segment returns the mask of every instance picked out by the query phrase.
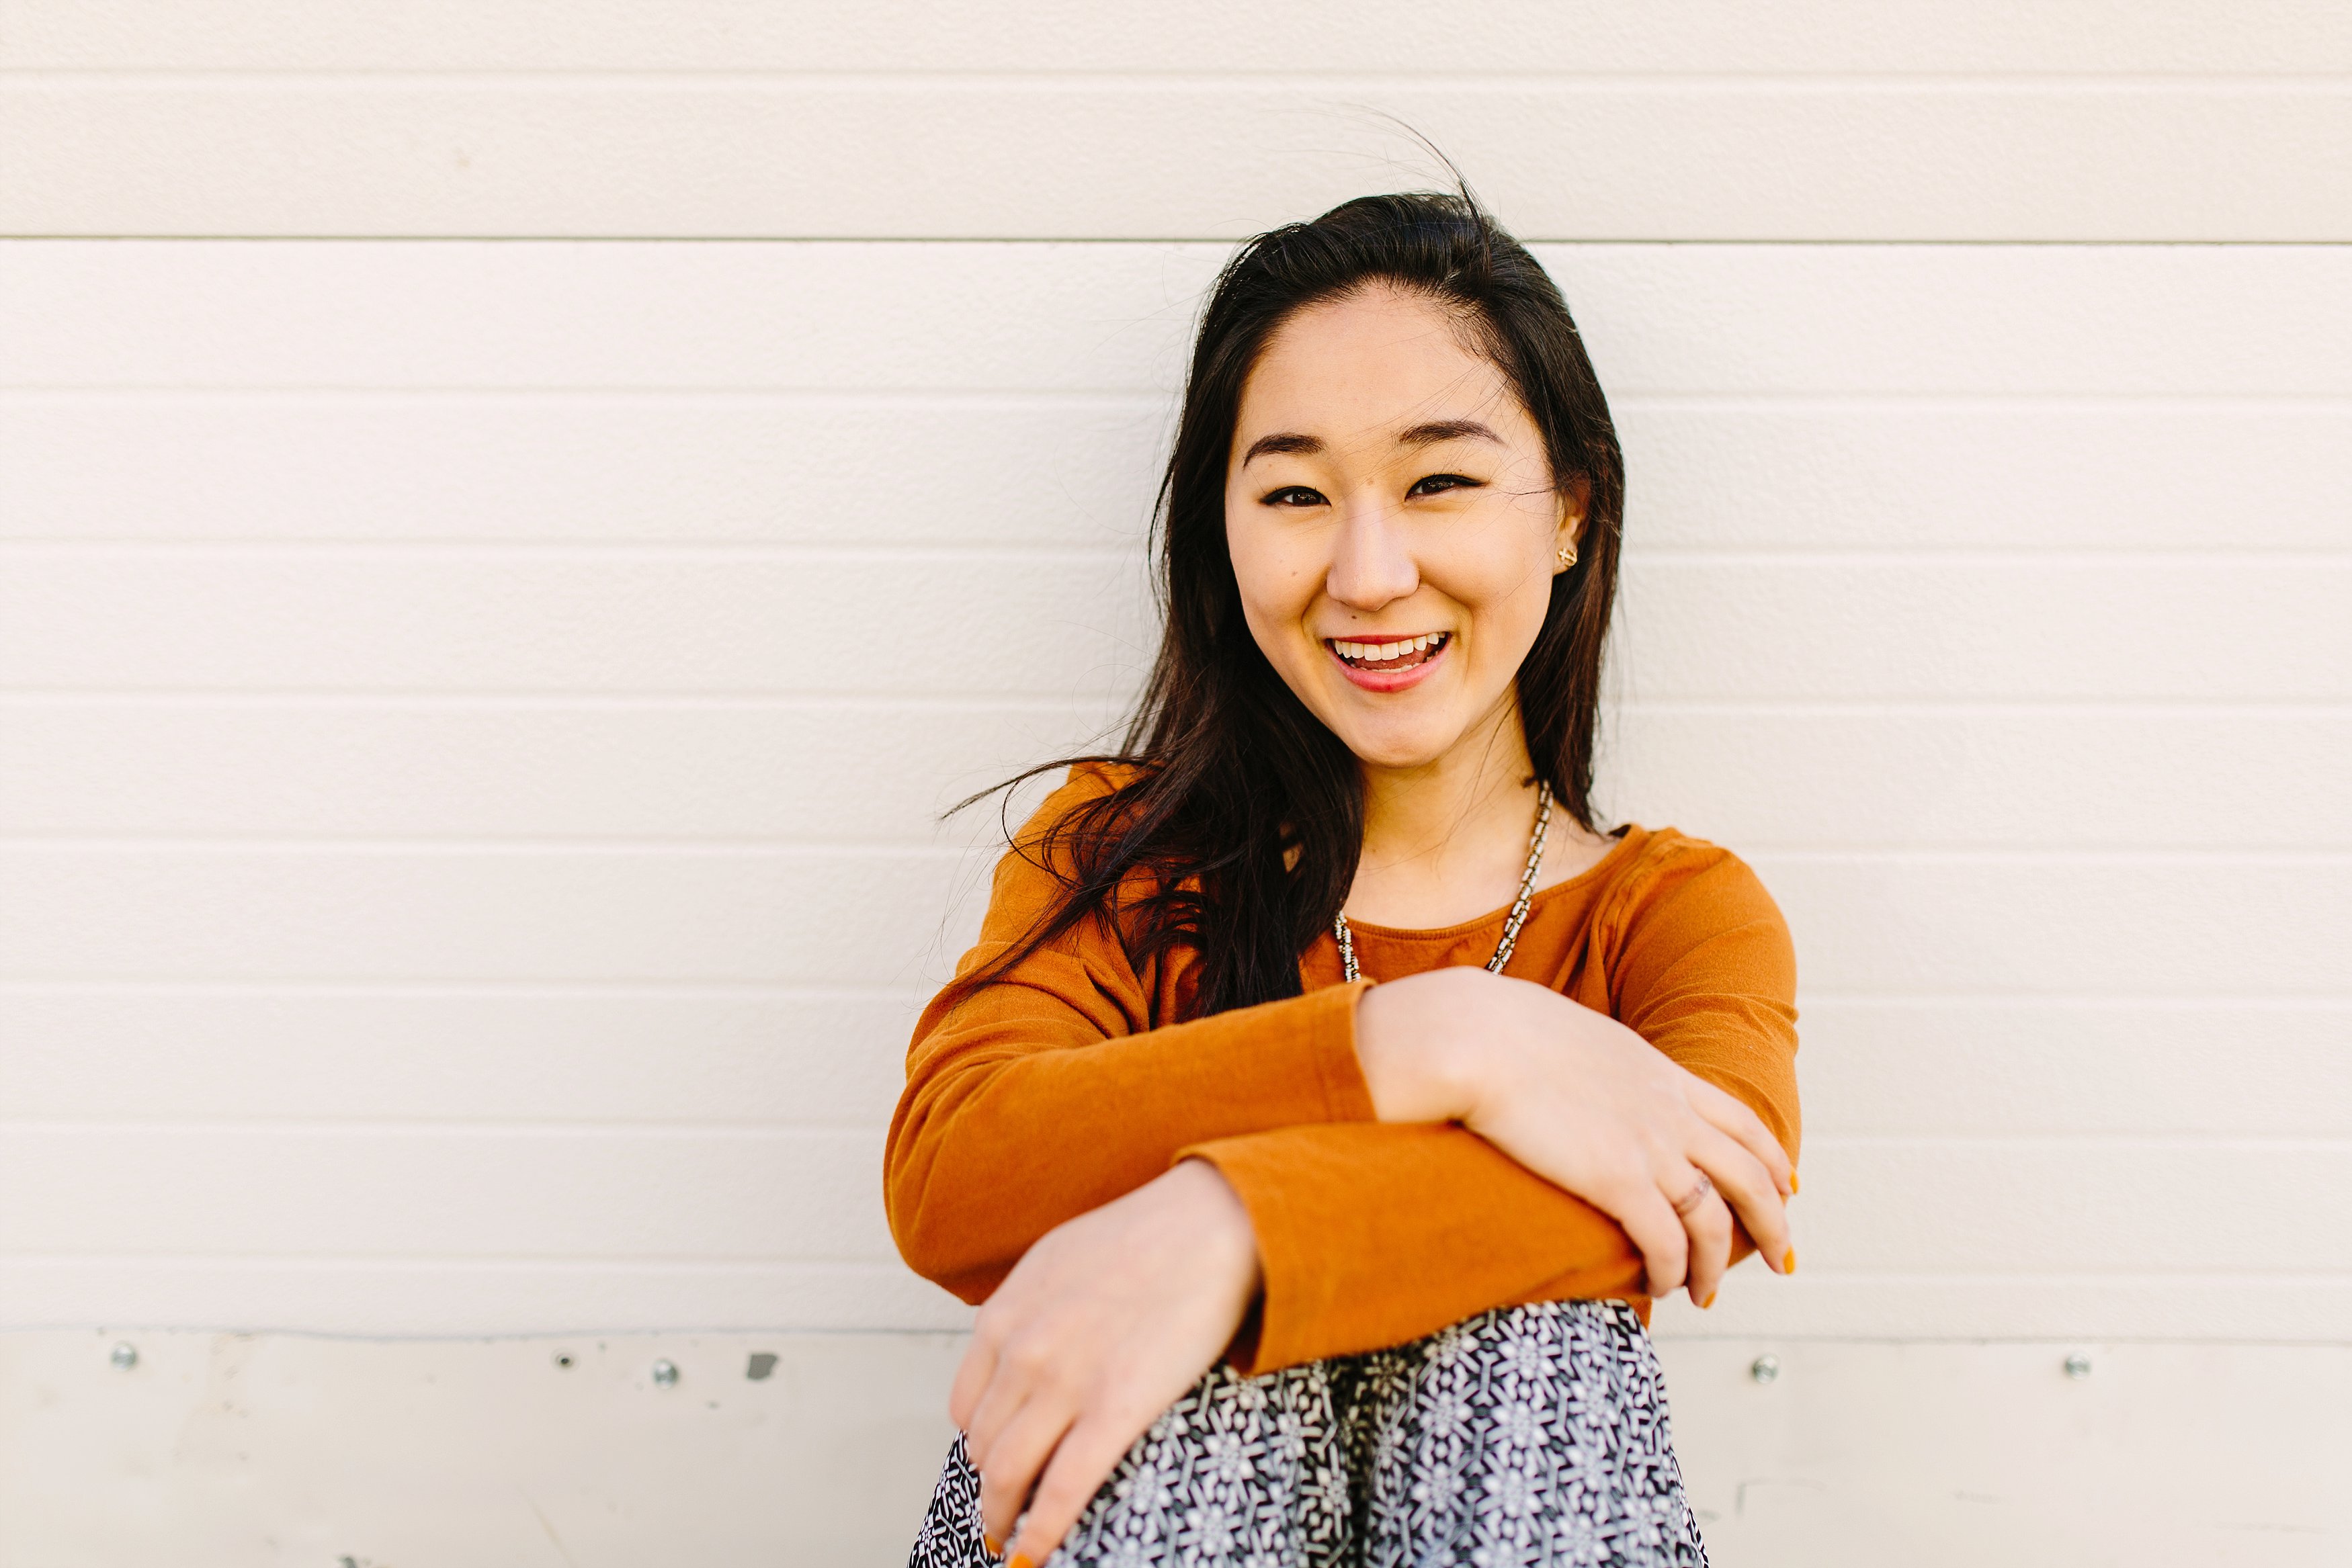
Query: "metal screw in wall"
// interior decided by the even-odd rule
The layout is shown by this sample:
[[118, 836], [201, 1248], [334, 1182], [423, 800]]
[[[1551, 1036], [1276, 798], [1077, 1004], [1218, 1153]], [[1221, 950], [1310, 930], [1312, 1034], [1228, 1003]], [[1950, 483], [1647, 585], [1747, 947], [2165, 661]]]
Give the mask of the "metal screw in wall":
[[657, 1386], [667, 1387], [676, 1385], [679, 1379], [679, 1369], [671, 1360], [660, 1359], [652, 1364], [651, 1374], [653, 1381]]
[[2092, 1374], [2092, 1363], [2087, 1354], [2077, 1351], [2068, 1355], [2063, 1364], [2063, 1370], [2069, 1378], [2076, 1380], [2085, 1379]]
[[139, 1360], [139, 1354], [135, 1346], [127, 1342], [119, 1342], [112, 1346], [110, 1355], [110, 1362], [112, 1367], [120, 1371], [128, 1371], [135, 1368]]
[[1753, 1381], [1760, 1385], [1771, 1384], [1780, 1374], [1780, 1364], [1776, 1355], [1768, 1353], [1759, 1356], [1750, 1364], [1749, 1374]]

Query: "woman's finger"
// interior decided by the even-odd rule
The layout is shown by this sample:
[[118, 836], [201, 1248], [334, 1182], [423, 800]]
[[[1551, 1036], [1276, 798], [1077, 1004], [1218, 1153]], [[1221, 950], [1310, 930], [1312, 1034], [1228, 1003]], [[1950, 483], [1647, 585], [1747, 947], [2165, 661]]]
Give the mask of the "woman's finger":
[[1614, 1203], [1598, 1205], [1615, 1218], [1644, 1258], [1647, 1293], [1654, 1298], [1665, 1296], [1680, 1286], [1686, 1274], [1689, 1238], [1680, 1218], [1654, 1185], [1644, 1184], [1637, 1189], [1630, 1189]]
[[1702, 1307], [1710, 1306], [1727, 1266], [1732, 1238], [1732, 1216], [1712, 1181], [1695, 1166], [1686, 1166], [1667, 1177], [1662, 1190], [1671, 1194], [1669, 1200], [1689, 1238], [1686, 1285], [1692, 1302]]
[[[1012, 1533], [1056, 1447], [1071, 1429], [1076, 1412], [1060, 1400], [1045, 1397], [1029, 1401], [1003, 1426], [984, 1461], [974, 1460], [981, 1480], [980, 1498], [982, 1530], [989, 1540], [1001, 1542]], [[1033, 1563], [1043, 1557], [1032, 1554]]]
[[1687, 1157], [1706, 1172], [1773, 1270], [1785, 1272], [1791, 1239], [1785, 1204], [1769, 1172], [1744, 1145], [1709, 1125], [1696, 1126]]
[[993, 1334], [976, 1323], [975, 1332], [960, 1364], [950, 1392], [949, 1411], [952, 1423], [969, 1437], [971, 1421], [982, 1396], [992, 1378], [997, 1359]]
[[1051, 1338], [1033, 1326], [995, 1347], [990, 1380], [975, 1402], [963, 1427], [967, 1453], [975, 1468], [984, 1470], [1005, 1427], [1051, 1385], [1056, 1374]]
[[1784, 1150], [1750, 1107], [1724, 1090], [1692, 1074], [1685, 1091], [1694, 1109], [1711, 1124], [1740, 1144], [1769, 1174], [1777, 1192], [1784, 1197], [1794, 1192], [1794, 1169]]
[[1150, 1421], [1149, 1416], [1140, 1424], [1118, 1419], [1108, 1411], [1086, 1415], [1069, 1428], [1055, 1449], [1020, 1523], [1017, 1538], [1007, 1543], [1007, 1552], [1031, 1565], [1042, 1563], [1061, 1542]]

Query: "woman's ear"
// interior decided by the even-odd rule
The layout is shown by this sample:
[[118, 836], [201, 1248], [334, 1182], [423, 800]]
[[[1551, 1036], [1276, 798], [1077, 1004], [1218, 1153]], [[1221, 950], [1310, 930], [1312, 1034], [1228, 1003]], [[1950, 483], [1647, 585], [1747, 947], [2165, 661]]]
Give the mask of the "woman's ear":
[[1591, 485], [1589, 478], [1579, 475], [1556, 489], [1558, 510], [1554, 545], [1557, 570], [1565, 571], [1575, 562], [1590, 503]]

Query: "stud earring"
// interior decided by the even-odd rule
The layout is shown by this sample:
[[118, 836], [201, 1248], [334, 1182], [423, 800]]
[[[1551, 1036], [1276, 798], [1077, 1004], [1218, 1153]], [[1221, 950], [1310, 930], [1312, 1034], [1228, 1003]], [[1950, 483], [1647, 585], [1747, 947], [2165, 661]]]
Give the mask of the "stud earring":
[[1572, 544], [1556, 550], [1556, 554], [1562, 570], [1572, 568], [1579, 559], [1576, 547]]

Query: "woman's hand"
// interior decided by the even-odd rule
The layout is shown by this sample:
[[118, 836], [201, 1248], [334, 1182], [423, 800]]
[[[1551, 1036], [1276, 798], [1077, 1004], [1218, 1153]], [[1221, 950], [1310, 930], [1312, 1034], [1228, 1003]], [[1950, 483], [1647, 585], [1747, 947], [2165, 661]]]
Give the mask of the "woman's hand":
[[1357, 1003], [1358, 1053], [1381, 1121], [1459, 1121], [1528, 1168], [1616, 1218], [1643, 1254], [1652, 1296], [1686, 1285], [1694, 1303], [1708, 1306], [1728, 1265], [1734, 1210], [1770, 1267], [1786, 1273], [1794, 1264], [1784, 1203], [1794, 1181], [1785, 1152], [1747, 1105], [1677, 1065], [1626, 1026], [1538, 985], [1467, 967], [1449, 967], [1372, 986]]
[[1220, 1173], [1202, 1160], [1185, 1160], [1138, 1190], [1055, 1228], [1034, 1244], [978, 1313], [973, 1338], [953, 1384], [949, 1407], [981, 1480], [982, 1526], [992, 1552], [1002, 1540], [1018, 1563], [1039, 1563], [1056, 1547], [1138, 1436], [1220, 1358], [1262, 1286], [1255, 1239], [1247, 1212]]

